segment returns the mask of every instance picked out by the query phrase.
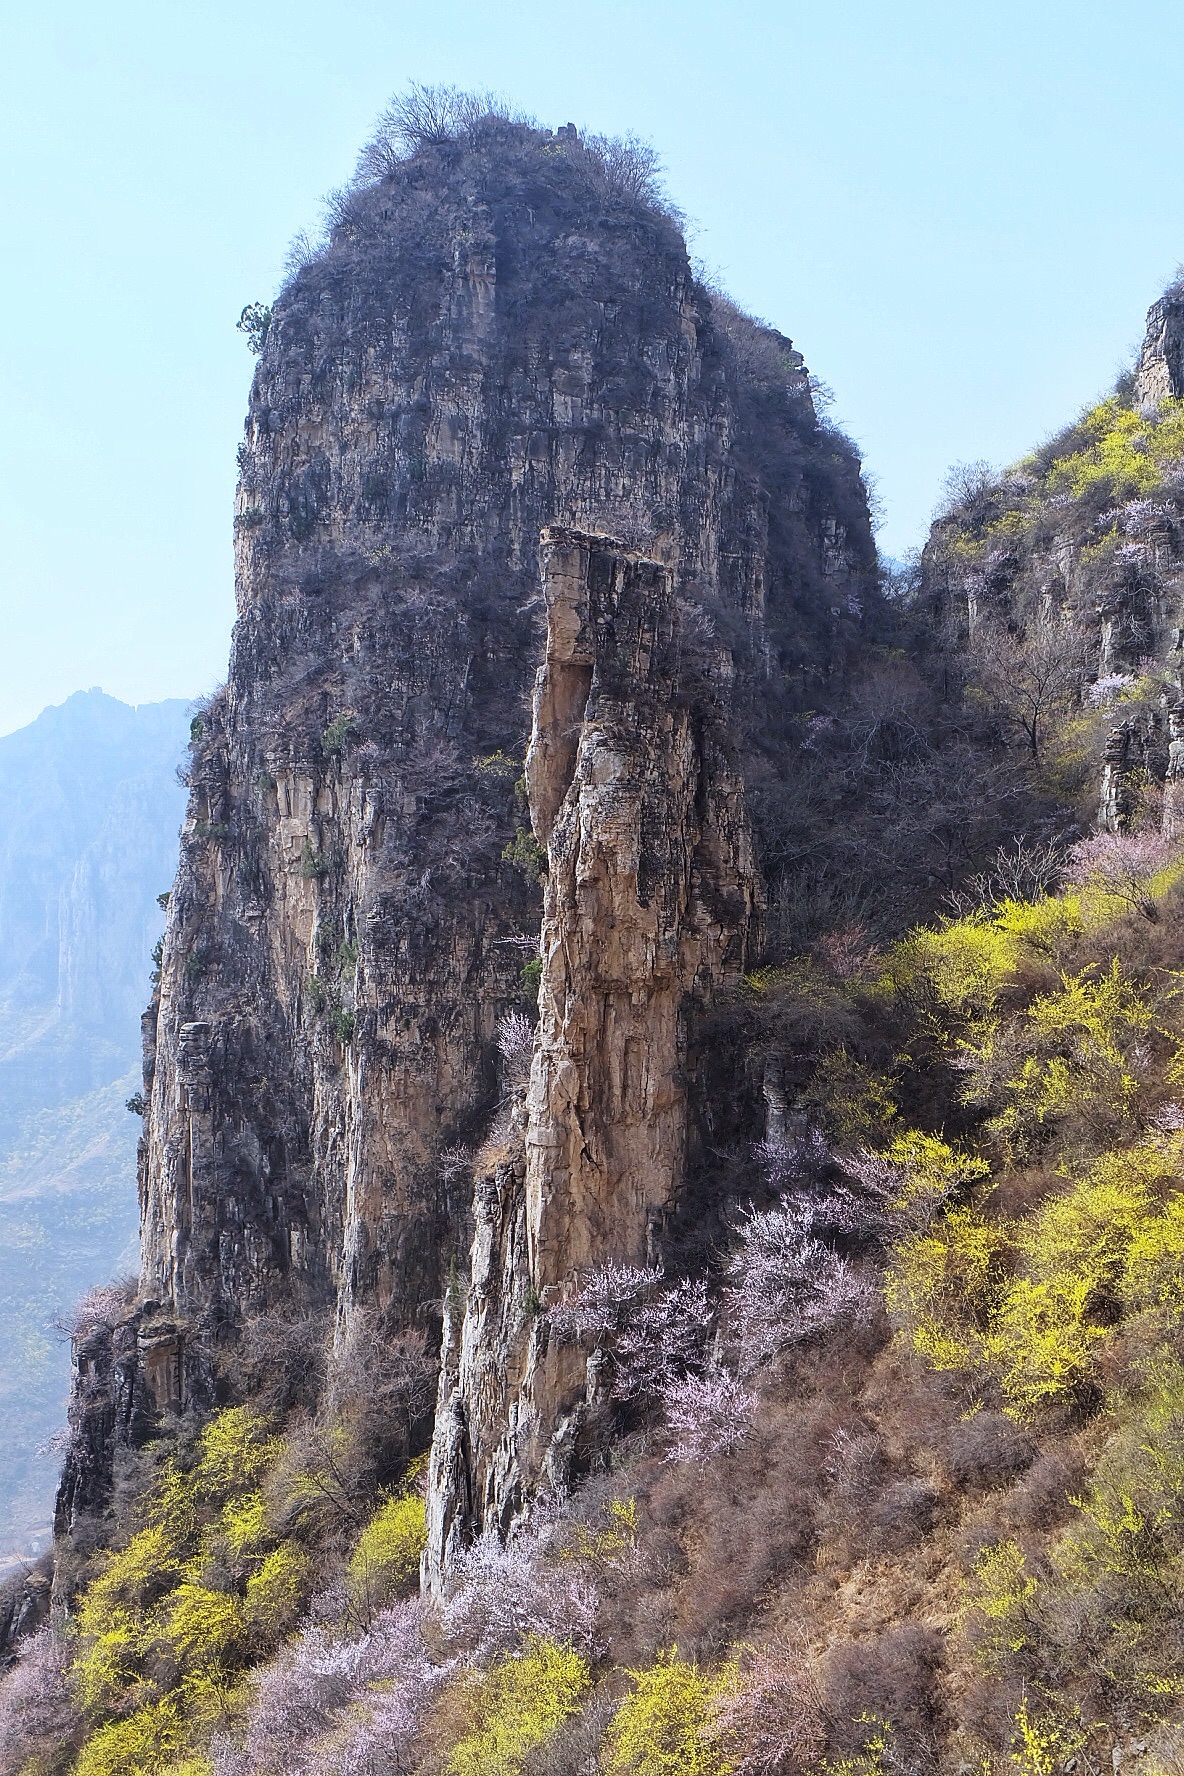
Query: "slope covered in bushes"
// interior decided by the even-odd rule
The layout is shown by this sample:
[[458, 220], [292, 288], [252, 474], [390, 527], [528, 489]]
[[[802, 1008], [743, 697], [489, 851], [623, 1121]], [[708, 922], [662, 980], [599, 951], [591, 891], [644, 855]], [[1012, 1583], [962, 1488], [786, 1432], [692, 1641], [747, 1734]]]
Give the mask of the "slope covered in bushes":
[[1184, 1571], [1184, 859], [1120, 837], [1078, 845], [1056, 890], [1023, 901], [998, 895], [876, 951], [854, 937], [747, 981], [729, 1015], [770, 1045], [811, 1057], [785, 1125], [751, 1155], [746, 1201], [707, 1267], [686, 1277], [607, 1266], [551, 1322], [553, 1338], [590, 1337], [602, 1351], [613, 1458], [573, 1496], [546, 1500], [529, 1532], [475, 1544], [438, 1605], [419, 1600], [423, 1356], [407, 1345], [338, 1351], [312, 1394], [284, 1380], [285, 1365], [308, 1381], [307, 1330], [269, 1327], [266, 1395], [148, 1445], [123, 1473], [103, 1551], [77, 1550], [79, 1598], [67, 1628], [42, 1630], [8, 1678], [0, 1768], [15, 1771], [234, 1773], [412, 1770], [447, 1772], [843, 1772], [853, 1776], [939, 1768], [1102, 1769], [1117, 1755], [1171, 1768], [1184, 1656], [1177, 1603]]

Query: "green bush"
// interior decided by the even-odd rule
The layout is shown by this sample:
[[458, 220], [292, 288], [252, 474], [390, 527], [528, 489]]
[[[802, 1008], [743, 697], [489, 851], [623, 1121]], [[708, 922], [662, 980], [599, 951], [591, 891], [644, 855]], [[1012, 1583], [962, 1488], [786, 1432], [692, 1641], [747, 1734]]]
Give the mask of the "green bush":
[[342, 757], [353, 732], [353, 723], [351, 717], [342, 714], [332, 720], [322, 735], [322, 749], [326, 757]]
[[502, 852], [502, 859], [530, 881], [537, 883], [543, 880], [547, 871], [547, 853], [527, 827], [519, 826], [515, 831], [513, 839], [507, 842]]
[[237, 330], [243, 333], [252, 352], [256, 355], [260, 354], [266, 342], [273, 314], [271, 306], [257, 302], [244, 305], [236, 325]]
[[332, 866], [329, 859], [321, 852], [314, 850], [311, 839], [306, 836], [302, 843], [299, 871], [302, 878], [308, 880], [319, 880], [329, 874]]

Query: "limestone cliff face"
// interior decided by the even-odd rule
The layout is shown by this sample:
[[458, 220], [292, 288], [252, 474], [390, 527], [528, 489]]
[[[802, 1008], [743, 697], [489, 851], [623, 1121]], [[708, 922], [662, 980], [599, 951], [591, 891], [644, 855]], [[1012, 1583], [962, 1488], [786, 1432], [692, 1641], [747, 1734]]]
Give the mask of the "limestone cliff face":
[[[1098, 750], [1098, 820], [1115, 831], [1133, 818], [1136, 782], [1169, 780], [1167, 824], [1176, 823], [1181, 761], [1170, 749], [1173, 721], [1184, 703], [1184, 457], [1174, 405], [1184, 391], [1184, 299], [1172, 289], [1151, 307], [1136, 368], [1107, 399], [1029, 457], [998, 475], [983, 477], [935, 524], [922, 561], [926, 591], [954, 628], [973, 642], [985, 629], [1022, 637], [1061, 624], [1069, 651], [1078, 656], [1081, 700], [1100, 710], [1122, 703]], [[1056, 670], [1047, 638], [1045, 669]]]
[[1153, 409], [1166, 399], [1179, 398], [1184, 394], [1184, 295], [1172, 289], [1148, 310], [1145, 334], [1135, 371], [1135, 397], [1143, 407]]
[[470, 1290], [462, 1324], [448, 1326], [430, 1491], [429, 1579], [438, 1585], [456, 1545], [479, 1527], [507, 1528], [542, 1473], [556, 1486], [570, 1484], [599, 1399], [595, 1361], [550, 1337], [546, 1311], [599, 1263], [652, 1264], [662, 1255], [662, 1223], [683, 1179], [693, 1067], [689, 1052], [694, 1017], [720, 988], [738, 981], [759, 928], [760, 880], [739, 777], [729, 753], [723, 660], [699, 657], [683, 630], [671, 575], [661, 564], [631, 555], [605, 538], [554, 530], [544, 533], [545, 654], [536, 679], [526, 773], [534, 831], [548, 849], [539, 1012], [529, 1085], [505, 1146], [479, 1178]]
[[[157, 993], [145, 1023], [147, 1112], [141, 1155], [143, 1329], [179, 1341], [179, 1396], [200, 1398], [203, 1349], [261, 1310], [330, 1304], [343, 1323], [362, 1306], [396, 1326], [438, 1314], [450, 1267], [521, 1277], [545, 1296], [599, 1255], [640, 1256], [680, 1183], [685, 1135], [687, 1006], [739, 970], [758, 922], [759, 872], [741, 790], [748, 759], [783, 768], [783, 714], [840, 685], [874, 592], [874, 554], [856, 459], [816, 418], [799, 355], [695, 284], [676, 222], [630, 189], [579, 139], [489, 119], [454, 141], [428, 143], [343, 199], [328, 245], [292, 276], [273, 309], [250, 397], [236, 515], [238, 618], [228, 681], [200, 716], [190, 764], [191, 793]], [[539, 1047], [516, 1150], [474, 1180], [454, 1154], [481, 1145], [498, 1102], [497, 1021], [526, 1002], [523, 971], [543, 925]], [[496, 1375], [476, 1412], [477, 1488], [520, 1387], [547, 1395], [535, 1440], [571, 1392], [555, 1361], [520, 1348], [502, 1326], [489, 1346]], [[470, 1374], [485, 1361], [474, 1287], [466, 1336]], [[547, 849], [545, 908], [533, 857]]]

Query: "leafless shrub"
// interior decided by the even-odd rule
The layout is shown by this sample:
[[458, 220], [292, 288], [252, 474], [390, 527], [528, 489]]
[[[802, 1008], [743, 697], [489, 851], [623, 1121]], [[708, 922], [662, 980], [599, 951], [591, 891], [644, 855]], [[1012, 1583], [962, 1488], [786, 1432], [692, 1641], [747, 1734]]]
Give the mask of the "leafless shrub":
[[[389, 1334], [376, 1313], [358, 1312], [330, 1356], [326, 1383], [317, 1419], [300, 1421], [291, 1430], [269, 1484], [281, 1518], [297, 1511], [303, 1518], [321, 1520], [326, 1536], [340, 1535], [345, 1527], [360, 1525], [375, 1494], [401, 1474], [410, 1455], [426, 1443], [436, 1391], [436, 1362], [422, 1335], [411, 1331]], [[292, 1481], [298, 1473], [309, 1483], [295, 1490]]]
[[1003, 724], [1020, 731], [1032, 762], [1038, 764], [1047, 727], [1054, 717], [1076, 702], [1090, 659], [1087, 641], [1066, 613], [1043, 613], [1034, 618], [1022, 635], [1010, 632], [998, 619], [983, 620], [976, 629], [968, 652], [974, 679], [993, 704]]
[[423, 148], [459, 142], [474, 131], [479, 124], [489, 118], [527, 123], [528, 119], [512, 112], [505, 102], [490, 92], [465, 92], [453, 86], [411, 83], [404, 93], [395, 98], [379, 120], [373, 136], [362, 151], [355, 174], [358, 184], [374, 183], [391, 174], [402, 163]]
[[305, 230], [300, 230], [293, 238], [285, 254], [284, 265], [285, 276], [290, 277], [297, 274], [313, 262], [319, 250], [318, 245]]
[[962, 1488], [977, 1487], [990, 1488], [1008, 1485], [1033, 1462], [1036, 1452], [1034, 1446], [1016, 1425], [999, 1413], [983, 1410], [950, 1428], [942, 1455], [943, 1463], [955, 1484]]
[[594, 1694], [578, 1713], [565, 1721], [554, 1735], [527, 1752], [521, 1766], [520, 1776], [589, 1776], [600, 1768], [599, 1753], [608, 1726], [617, 1705], [611, 1694], [601, 1691]]
[[832, 1439], [826, 1470], [837, 1495], [861, 1507], [882, 1488], [889, 1470], [886, 1452], [880, 1438], [871, 1432], [853, 1432], [841, 1427]]
[[997, 486], [997, 476], [991, 465], [984, 460], [954, 464], [947, 473], [943, 487], [942, 496], [935, 515], [940, 520], [958, 515], [972, 520], [986, 509]]
[[930, 1481], [914, 1476], [894, 1481], [885, 1488], [876, 1501], [870, 1517], [868, 1543], [870, 1550], [879, 1554], [904, 1552], [926, 1536], [933, 1526], [939, 1495]]
[[826, 1748], [825, 1701], [814, 1663], [804, 1651], [790, 1646], [771, 1646], [745, 1655], [736, 1681], [719, 1691], [713, 1705], [712, 1736], [719, 1744], [734, 1776], [799, 1776], [817, 1764]]
[[530, 1018], [520, 1011], [508, 1010], [497, 1022], [497, 1044], [504, 1066], [506, 1081], [511, 1087], [523, 1085], [529, 1075], [533, 1052], [535, 1028]]
[[70, 1310], [53, 1318], [52, 1324], [60, 1336], [75, 1340], [81, 1340], [104, 1328], [111, 1329], [125, 1319], [134, 1300], [139, 1279], [128, 1277], [93, 1287], [81, 1296]]
[[964, 917], [978, 911], [997, 911], [1006, 901], [1030, 901], [1052, 892], [1062, 877], [1066, 860], [1063, 842], [1057, 838], [1027, 841], [1017, 836], [1010, 847], [1000, 847], [992, 867], [969, 878], [964, 886], [952, 891], [945, 899], [956, 916]]
[[319, 1401], [326, 1377], [328, 1326], [325, 1314], [290, 1316], [276, 1313], [247, 1320], [233, 1357], [241, 1386], [256, 1408], [266, 1414], [285, 1415], [297, 1407], [312, 1412]]
[[664, 195], [661, 182], [662, 167], [660, 159], [652, 144], [631, 133], [617, 139], [593, 135], [581, 138], [579, 144], [594, 175], [594, 182], [605, 196], [639, 203], [673, 213]]
[[439, 1157], [441, 1178], [447, 1184], [453, 1183], [472, 1167], [474, 1156], [473, 1149], [466, 1145], [457, 1143], [442, 1150]]
[[925, 1769], [935, 1762], [941, 1709], [938, 1685], [942, 1661], [942, 1643], [939, 1634], [917, 1623], [904, 1623], [868, 1641], [842, 1643], [828, 1655], [823, 1683], [830, 1749], [842, 1755], [858, 1754], [880, 1726], [885, 1729], [892, 1762], [901, 1770]]
[[1036, 1459], [1008, 1499], [1009, 1515], [1014, 1522], [1029, 1529], [1047, 1531], [1063, 1521], [1070, 1512], [1074, 1495], [1081, 1489], [1084, 1467], [1079, 1449], [1051, 1450]]

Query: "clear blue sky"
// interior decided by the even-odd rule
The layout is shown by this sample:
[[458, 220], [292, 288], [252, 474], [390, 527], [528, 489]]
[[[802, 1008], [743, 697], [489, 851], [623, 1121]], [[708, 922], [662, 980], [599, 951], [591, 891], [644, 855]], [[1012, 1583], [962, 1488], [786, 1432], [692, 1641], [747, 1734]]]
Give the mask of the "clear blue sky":
[[1139, 339], [1144, 311], [1184, 254], [1184, 10], [1177, 0], [876, 0], [586, 1], [396, 0], [106, 0], [9, 1], [0, 74], [4, 272], [0, 282], [0, 733], [91, 684], [132, 701], [202, 692], [223, 677], [233, 608], [230, 540], [234, 461], [252, 363], [234, 324], [243, 302], [273, 293], [291, 236], [317, 223], [322, 195], [345, 178], [377, 112], [409, 78], [496, 89], [547, 123], [646, 134], [662, 153], [672, 194], [694, 221], [693, 248], [742, 303], [793, 336], [862, 449], [886, 510], [881, 545], [896, 554], [919, 542], [952, 461], [1014, 458], [1108, 383]]

